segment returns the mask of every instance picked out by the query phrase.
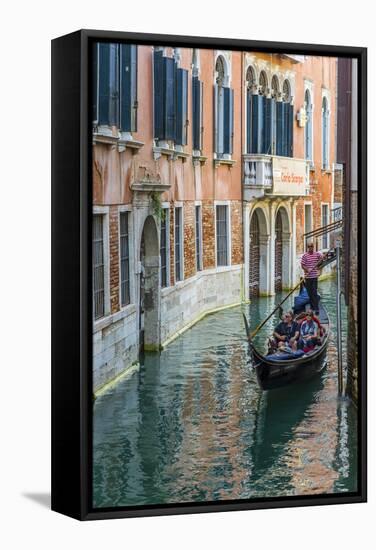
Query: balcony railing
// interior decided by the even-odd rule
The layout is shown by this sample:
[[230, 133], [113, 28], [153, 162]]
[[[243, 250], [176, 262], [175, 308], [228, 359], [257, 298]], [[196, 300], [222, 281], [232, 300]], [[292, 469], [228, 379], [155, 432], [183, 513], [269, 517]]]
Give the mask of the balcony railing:
[[262, 155], [252, 155], [248, 154], [243, 156], [244, 166], [244, 184], [247, 185], [268, 188], [272, 187], [272, 159], [270, 156]]
[[245, 189], [252, 195], [260, 196], [260, 194], [275, 195], [283, 195], [302, 196], [310, 194], [310, 171], [309, 160], [258, 154], [243, 154], [243, 184]]

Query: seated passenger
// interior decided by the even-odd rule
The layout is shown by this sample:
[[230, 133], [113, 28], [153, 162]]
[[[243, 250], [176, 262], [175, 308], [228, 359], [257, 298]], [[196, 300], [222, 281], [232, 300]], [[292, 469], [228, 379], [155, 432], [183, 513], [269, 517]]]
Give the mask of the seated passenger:
[[300, 327], [300, 338], [298, 344], [299, 349], [303, 349], [304, 352], [308, 352], [312, 350], [316, 345], [320, 343], [319, 336], [319, 328], [318, 323], [314, 319], [312, 310], [308, 310], [306, 313], [306, 318], [302, 323]]
[[283, 321], [278, 324], [273, 334], [275, 341], [276, 346], [280, 349], [283, 348], [291, 349], [296, 352], [299, 338], [299, 325], [293, 319], [293, 315], [292, 311], [288, 311], [283, 317]]

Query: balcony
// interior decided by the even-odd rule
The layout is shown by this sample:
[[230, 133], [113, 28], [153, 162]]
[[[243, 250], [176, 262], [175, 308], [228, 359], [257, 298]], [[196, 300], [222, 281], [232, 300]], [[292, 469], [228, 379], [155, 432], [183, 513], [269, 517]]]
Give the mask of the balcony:
[[303, 159], [257, 154], [245, 154], [243, 157], [243, 183], [245, 200], [251, 200], [255, 198], [284, 196], [293, 197], [298, 197], [307, 195], [310, 191], [309, 181], [309, 162]]

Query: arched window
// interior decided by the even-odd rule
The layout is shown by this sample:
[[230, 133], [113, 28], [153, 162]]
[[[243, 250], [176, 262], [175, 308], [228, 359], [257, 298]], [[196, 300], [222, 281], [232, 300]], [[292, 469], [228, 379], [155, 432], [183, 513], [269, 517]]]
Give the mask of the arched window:
[[304, 105], [306, 114], [305, 135], [304, 134], [305, 146], [305, 159], [312, 161], [313, 159], [312, 136], [312, 108], [311, 95], [309, 90], [307, 89], [305, 93]]
[[199, 80], [199, 49], [193, 49], [192, 62], [192, 127], [193, 149], [195, 151], [202, 151], [203, 133], [203, 82]]
[[328, 101], [326, 97], [323, 97], [322, 104], [322, 167], [327, 170], [329, 166], [329, 112]]
[[226, 71], [226, 66], [223, 56], [218, 56], [215, 67], [216, 75], [216, 80], [214, 88], [215, 120], [215, 151], [217, 158], [221, 158], [225, 155], [231, 155], [233, 147], [233, 90], [226, 85], [228, 81], [228, 75]]
[[271, 149], [271, 154], [276, 154], [277, 146], [277, 122], [276, 103], [279, 98], [280, 90], [279, 83], [278, 79], [276, 75], [274, 75], [271, 82], [271, 96], [272, 100], [271, 107], [271, 138], [272, 142]]

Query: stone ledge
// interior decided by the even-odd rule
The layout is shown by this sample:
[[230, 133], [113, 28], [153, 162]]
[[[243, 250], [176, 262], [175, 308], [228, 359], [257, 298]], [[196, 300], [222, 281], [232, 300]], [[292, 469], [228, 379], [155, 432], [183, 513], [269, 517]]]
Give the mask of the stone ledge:
[[93, 328], [93, 333], [97, 333], [108, 327], [112, 324], [114, 324], [124, 318], [130, 316], [136, 312], [136, 304], [131, 304], [126, 306], [118, 312], [111, 314], [107, 316], [94, 321]]

